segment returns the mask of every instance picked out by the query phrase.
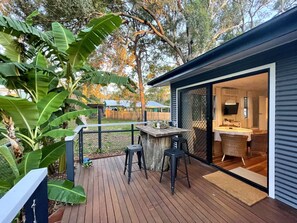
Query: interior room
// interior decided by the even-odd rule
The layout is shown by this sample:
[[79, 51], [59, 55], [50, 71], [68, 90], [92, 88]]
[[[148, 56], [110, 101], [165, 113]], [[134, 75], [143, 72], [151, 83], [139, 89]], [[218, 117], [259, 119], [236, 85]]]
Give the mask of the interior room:
[[264, 187], [267, 187], [267, 175], [268, 131], [268, 72], [218, 83], [213, 85], [213, 164], [236, 174]]

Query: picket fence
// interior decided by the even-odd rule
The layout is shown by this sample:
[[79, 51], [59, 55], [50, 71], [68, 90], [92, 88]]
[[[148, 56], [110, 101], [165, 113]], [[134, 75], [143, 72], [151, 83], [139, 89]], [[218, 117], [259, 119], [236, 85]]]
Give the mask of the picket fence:
[[[141, 112], [131, 111], [120, 111], [106, 110], [105, 113], [105, 117], [109, 119], [123, 120], [127, 120], [140, 121], [142, 118]], [[170, 121], [170, 112], [147, 112], [147, 120], [150, 121], [155, 121], [159, 120]]]

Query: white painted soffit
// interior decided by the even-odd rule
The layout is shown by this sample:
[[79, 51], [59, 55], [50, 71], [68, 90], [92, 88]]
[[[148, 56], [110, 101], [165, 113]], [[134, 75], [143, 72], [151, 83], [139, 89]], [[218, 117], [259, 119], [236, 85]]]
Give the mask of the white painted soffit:
[[199, 67], [194, 67], [184, 72], [179, 74], [153, 85], [153, 87], [157, 87], [166, 86], [197, 75], [218, 68], [246, 58], [275, 48], [297, 40], [297, 31], [295, 31], [279, 37], [274, 39], [255, 46], [246, 50], [230, 55], [227, 55], [223, 58], [209, 63], [202, 66], [196, 65]]

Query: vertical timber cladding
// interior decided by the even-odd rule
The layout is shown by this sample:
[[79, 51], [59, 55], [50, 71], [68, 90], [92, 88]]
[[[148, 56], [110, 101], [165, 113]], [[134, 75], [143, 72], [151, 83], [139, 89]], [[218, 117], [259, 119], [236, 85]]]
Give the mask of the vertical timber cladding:
[[296, 164], [297, 156], [297, 56], [278, 61], [276, 65], [276, 94], [275, 127], [275, 198], [296, 208], [297, 208], [297, 168]]
[[171, 85], [170, 90], [171, 88], [171, 109], [170, 107], [171, 115], [171, 120], [173, 121], [177, 121], [177, 115], [176, 110], [177, 112], [176, 108], [177, 109], [176, 92], [176, 88]]

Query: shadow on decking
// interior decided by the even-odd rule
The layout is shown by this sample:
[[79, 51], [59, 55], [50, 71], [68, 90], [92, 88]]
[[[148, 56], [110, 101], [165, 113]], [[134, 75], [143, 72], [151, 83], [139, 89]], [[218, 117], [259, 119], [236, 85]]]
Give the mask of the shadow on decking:
[[144, 172], [138, 171], [132, 173], [130, 185], [127, 182], [127, 176], [123, 175], [124, 161], [124, 155], [115, 157], [93, 160], [93, 167], [86, 169], [79, 167], [76, 170], [76, 184], [83, 185], [88, 197], [87, 204], [76, 206], [68, 206], [65, 211], [62, 222], [84, 222], [88, 223], [95, 222], [203, 222], [290, 222], [296, 222], [297, 216], [297, 210], [290, 207], [276, 200], [267, 198], [251, 207], [246, 205], [205, 180], [202, 176], [215, 171], [217, 169], [192, 159], [192, 164], [188, 166], [191, 184], [191, 188], [187, 187], [186, 180], [182, 179], [177, 179], [175, 194], [171, 196], [170, 189], [170, 182], [169, 178], [164, 177], [161, 184], [159, 182], [160, 172], [148, 171], [148, 180], [145, 179]]

